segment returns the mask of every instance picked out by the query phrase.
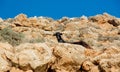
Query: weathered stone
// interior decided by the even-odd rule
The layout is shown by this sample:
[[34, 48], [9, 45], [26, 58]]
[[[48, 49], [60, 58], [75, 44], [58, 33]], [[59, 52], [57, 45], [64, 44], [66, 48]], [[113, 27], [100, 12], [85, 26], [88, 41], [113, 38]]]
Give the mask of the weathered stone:
[[10, 44], [6, 43], [0, 43], [0, 71], [6, 71], [10, 70], [11, 66], [12, 66], [10, 61], [9, 60], [13, 59], [14, 56], [13, 51], [14, 53], [13, 48]]
[[[0, 41], [1, 39], [0, 48], [0, 72], [52, 72], [120, 72], [120, 18], [117, 18], [106, 13], [98, 15], [89, 18], [85, 16], [83, 16], [79, 18], [73, 18], [63, 17], [62, 19], [58, 20], [54, 20], [50, 18], [44, 17], [31, 17], [29, 19], [26, 15], [22, 14], [19, 15], [14, 18], [10, 18], [6, 20], [0, 20], [0, 29], [2, 34], [0, 34]], [[9, 38], [9, 34], [7, 33], [4, 35], [1, 29], [3, 29], [7, 27], [11, 27], [13, 31], [21, 33], [25, 36], [18, 46], [13, 46], [9, 44], [2, 40], [2, 37]], [[52, 35], [56, 33], [57, 32], [61, 32], [63, 36], [61, 36], [66, 43], [59, 43], [56, 38], [56, 37]], [[88, 49], [81, 44], [77, 45], [73, 44], [70, 43], [73, 42], [81, 42], [79, 41], [83, 41], [93, 49]], [[15, 37], [14, 37], [15, 40], [17, 38]], [[12, 40], [13, 38], [11, 38], [11, 42]]]
[[15, 52], [15, 58], [14, 56], [13, 62], [17, 63], [21, 66], [25, 66], [29, 65], [34, 69], [39, 66], [41, 66], [48, 63], [51, 59], [52, 57], [52, 51], [51, 50], [46, 44], [42, 43], [38, 43], [34, 44], [26, 43], [27, 44], [22, 44], [16, 47], [15, 50], [16, 54]]

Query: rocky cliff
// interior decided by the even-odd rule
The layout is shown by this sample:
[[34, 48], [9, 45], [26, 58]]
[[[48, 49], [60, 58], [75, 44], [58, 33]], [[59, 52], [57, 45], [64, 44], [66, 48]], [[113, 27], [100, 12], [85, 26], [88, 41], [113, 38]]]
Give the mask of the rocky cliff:
[[[58, 20], [55, 20], [51, 18], [43, 17], [29, 17], [29, 18], [25, 15], [24, 14], [20, 14], [14, 18], [9, 18], [4, 20], [0, 17], [0, 72], [120, 72], [120, 18], [117, 18], [106, 13], [98, 15], [89, 17], [84, 16], [77, 18], [72, 18], [64, 17]], [[58, 42], [56, 37], [52, 35], [56, 33], [56, 32], [60, 32], [62, 33], [62, 37], [65, 41], [70, 43], [60, 43]], [[80, 42], [78, 41], [83, 41], [92, 48], [90, 49], [82, 45], [70, 44], [73, 42]]]

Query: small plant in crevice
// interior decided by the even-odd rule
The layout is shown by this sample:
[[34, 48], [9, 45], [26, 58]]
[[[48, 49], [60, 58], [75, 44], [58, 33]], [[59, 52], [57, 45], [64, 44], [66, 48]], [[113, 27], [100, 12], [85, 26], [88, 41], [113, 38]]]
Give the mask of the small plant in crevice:
[[1, 30], [0, 31], [0, 40], [4, 42], [7, 42], [14, 46], [19, 45], [21, 43], [24, 36], [22, 33], [19, 33], [14, 31], [9, 27], [7, 27]]

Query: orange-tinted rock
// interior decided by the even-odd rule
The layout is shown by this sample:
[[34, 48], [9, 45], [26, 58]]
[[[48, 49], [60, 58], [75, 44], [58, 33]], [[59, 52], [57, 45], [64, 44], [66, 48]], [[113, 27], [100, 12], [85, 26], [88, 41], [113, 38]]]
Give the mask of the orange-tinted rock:
[[[50, 18], [44, 17], [27, 17], [27, 15], [21, 14], [15, 17], [16, 18], [11, 18], [4, 20], [0, 19], [0, 42], [1, 40], [0, 47], [0, 72], [52, 72], [102, 72], [120, 72], [120, 18], [117, 18], [106, 13], [102, 14], [90, 17], [89, 18], [85, 16], [74, 18], [63, 17], [62, 19], [58, 20], [54, 20]], [[5, 31], [1, 30], [2, 29], [6, 28], [6, 27], [10, 28], [17, 33], [23, 34], [23, 37], [19, 45], [13, 46], [4, 42], [8, 42], [8, 40], [12, 40], [13, 38], [19, 42], [19, 41], [16, 36], [11, 35], [12, 31], [10, 31], [10, 34]], [[59, 43], [56, 38], [56, 37], [52, 35], [57, 32], [61, 32], [62, 34], [61, 38], [62, 37], [67, 43]], [[85, 49], [87, 48], [81, 45], [70, 44], [70, 42], [80, 42], [78, 41], [83, 41], [93, 49]]]

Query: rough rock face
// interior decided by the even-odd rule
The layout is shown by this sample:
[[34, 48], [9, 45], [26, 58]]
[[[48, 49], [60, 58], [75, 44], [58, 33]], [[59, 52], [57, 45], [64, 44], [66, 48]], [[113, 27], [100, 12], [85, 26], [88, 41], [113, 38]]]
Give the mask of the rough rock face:
[[[4, 20], [0, 17], [0, 72], [120, 72], [120, 18], [117, 18], [106, 13], [98, 15], [89, 17], [83, 16], [79, 18], [70, 18], [64, 17], [59, 20], [53, 20], [52, 18], [40, 17], [32, 17], [28, 18], [27, 15], [21, 14], [15, 17], [16, 18], [11, 18]], [[62, 34], [62, 38], [68, 43], [59, 43], [56, 37], [52, 35], [57, 32], [61, 32]], [[70, 44], [70, 43], [75, 42], [80, 42], [78, 41], [82, 41], [89, 45], [92, 49], [89, 49], [83, 45], [82, 44], [78, 45], [74, 44]]]

